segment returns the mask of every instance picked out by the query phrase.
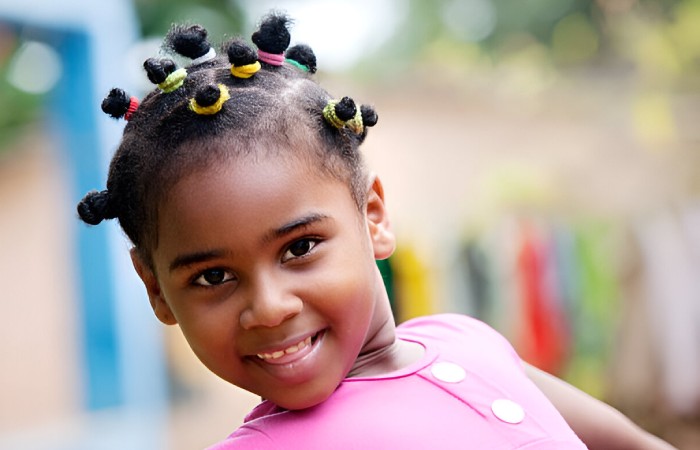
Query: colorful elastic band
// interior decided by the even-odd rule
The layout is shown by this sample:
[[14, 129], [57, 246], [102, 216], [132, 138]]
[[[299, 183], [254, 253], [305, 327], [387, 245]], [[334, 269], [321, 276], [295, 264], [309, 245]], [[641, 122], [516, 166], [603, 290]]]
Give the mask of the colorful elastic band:
[[357, 109], [355, 116], [351, 119], [346, 122], [346, 126], [350, 129], [357, 134], [361, 134], [363, 131], [363, 121], [360, 108]]
[[295, 60], [288, 58], [284, 60], [291, 65], [303, 71], [308, 72], [309, 72], [309, 67], [303, 64], [302, 64]]
[[335, 108], [339, 100], [330, 100], [324, 108], [322, 112], [323, 116], [330, 124], [339, 129], [343, 128], [346, 122], [339, 118], [336, 113]]
[[213, 59], [216, 57], [216, 52], [213, 47], [210, 47], [209, 51], [205, 54], [192, 60], [191, 63], [192, 65], [196, 65], [204, 63]]
[[130, 102], [126, 112], [124, 115], [124, 119], [127, 120], [127, 121], [131, 119], [132, 114], [135, 112], [139, 105], [139, 101], [136, 97], [132, 96], [130, 98]]
[[350, 129], [357, 134], [363, 133], [363, 122], [360, 108], [358, 108], [353, 118], [346, 121], [343, 120], [338, 117], [335, 108], [339, 101], [337, 100], [329, 100], [322, 112], [323, 117], [333, 126], [339, 129], [346, 127]]
[[258, 49], [258, 56], [259, 60], [268, 64], [276, 66], [282, 66], [285, 60], [284, 54], [275, 54], [269, 53]]
[[182, 68], [176, 70], [167, 76], [167, 78], [162, 83], [158, 84], [159, 88], [165, 93], [169, 93], [177, 89], [182, 86], [187, 75], [186, 69]]
[[207, 106], [200, 106], [197, 102], [195, 98], [191, 98], [189, 104], [189, 108], [196, 113], [202, 115], [212, 115], [218, 113], [221, 109], [223, 105], [226, 101], [230, 99], [230, 95], [227, 87], [223, 84], [219, 84], [220, 96], [214, 104]]
[[237, 66], [231, 65], [231, 74], [238, 78], [249, 78], [253, 75], [260, 70], [261, 67], [260, 62], [256, 61], [254, 63], [241, 66]]

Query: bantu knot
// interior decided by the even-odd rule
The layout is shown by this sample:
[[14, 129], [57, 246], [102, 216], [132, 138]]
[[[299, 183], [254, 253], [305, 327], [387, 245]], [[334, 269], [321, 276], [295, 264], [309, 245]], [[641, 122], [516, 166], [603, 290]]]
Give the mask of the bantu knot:
[[347, 121], [351, 119], [356, 115], [357, 109], [355, 103], [351, 98], [346, 96], [341, 99], [335, 106], [335, 110], [337, 117], [343, 121]]
[[214, 84], [209, 84], [199, 90], [195, 95], [195, 99], [198, 105], [204, 107], [213, 105], [217, 102], [221, 94], [220, 90], [218, 86]]
[[86, 223], [90, 225], [96, 225], [106, 219], [111, 219], [116, 217], [110, 207], [109, 192], [106, 190], [100, 192], [96, 191], [89, 192], [80, 202], [77, 207], [77, 211], [81, 219]]
[[177, 53], [191, 59], [196, 59], [205, 56], [211, 50], [211, 46], [207, 39], [208, 32], [202, 26], [198, 25], [185, 26], [179, 25], [174, 25], [167, 34], [165, 40], [165, 45]]
[[311, 47], [305, 44], [298, 44], [289, 48], [285, 53], [285, 57], [289, 60], [293, 61], [305, 67], [311, 73], [315, 73], [317, 69], [317, 62], [315, 54], [311, 48]]
[[101, 104], [101, 108], [103, 112], [116, 119], [122, 118], [128, 111], [131, 101], [130, 97], [124, 90], [117, 88], [113, 88], [103, 100]]
[[364, 126], [369, 127], [375, 126], [378, 120], [378, 116], [374, 108], [368, 105], [361, 105], [361, 113], [363, 124]]
[[235, 66], [243, 66], [252, 64], [257, 61], [257, 55], [254, 49], [241, 40], [234, 40], [228, 45], [227, 52], [228, 58], [230, 63]]
[[168, 76], [176, 70], [176, 65], [174, 61], [170, 59], [165, 59], [149, 58], [144, 63], [144, 67], [151, 82], [155, 84], [159, 84], [164, 82]]
[[190, 100], [189, 107], [191, 110], [200, 115], [213, 115], [219, 112], [226, 101], [230, 99], [230, 95], [227, 87], [222, 84], [217, 85], [213, 84], [208, 84], [198, 90], [194, 97]]
[[274, 12], [264, 17], [258, 30], [252, 34], [252, 42], [262, 51], [273, 54], [283, 54], [289, 45], [291, 39], [287, 24], [291, 24], [291, 20], [286, 15]]
[[329, 100], [323, 109], [322, 114], [325, 120], [330, 124], [339, 130], [347, 128], [358, 134], [362, 134], [364, 130], [363, 121], [361, 113], [357, 108], [353, 100], [348, 97], [344, 97], [340, 100]]

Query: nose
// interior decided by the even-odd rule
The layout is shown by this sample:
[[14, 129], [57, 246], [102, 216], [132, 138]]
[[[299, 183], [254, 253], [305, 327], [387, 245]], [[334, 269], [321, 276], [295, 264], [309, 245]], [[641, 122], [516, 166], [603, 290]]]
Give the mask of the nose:
[[242, 327], [247, 330], [257, 327], [274, 327], [295, 316], [301, 312], [303, 308], [303, 302], [298, 296], [290, 292], [274, 280], [266, 279], [249, 283], [246, 308], [242, 311], [239, 319]]

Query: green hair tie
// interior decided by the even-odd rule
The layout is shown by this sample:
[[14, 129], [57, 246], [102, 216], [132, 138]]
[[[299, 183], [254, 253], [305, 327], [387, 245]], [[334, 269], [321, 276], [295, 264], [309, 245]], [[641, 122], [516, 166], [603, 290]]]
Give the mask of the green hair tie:
[[162, 83], [158, 84], [159, 87], [163, 92], [168, 93], [172, 92], [182, 86], [187, 75], [187, 72], [185, 68], [181, 68], [176, 70], [167, 76], [167, 78]]
[[309, 72], [310, 71], [308, 66], [304, 65], [293, 59], [286, 58], [285, 61], [291, 65], [305, 72]]

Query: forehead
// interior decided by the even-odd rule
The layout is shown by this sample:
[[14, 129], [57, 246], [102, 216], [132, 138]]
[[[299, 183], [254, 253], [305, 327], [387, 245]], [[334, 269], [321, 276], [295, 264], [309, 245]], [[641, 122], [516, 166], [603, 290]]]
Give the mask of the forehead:
[[166, 241], [179, 240], [188, 235], [195, 235], [215, 239], [217, 233], [235, 234], [242, 237], [255, 235], [259, 228], [279, 226], [302, 215], [313, 213], [342, 215], [344, 219], [360, 216], [347, 183], [322, 173], [312, 164], [299, 157], [280, 157], [269, 152], [229, 158], [188, 174], [179, 180], [172, 188], [159, 209], [158, 242], [167, 245]]

